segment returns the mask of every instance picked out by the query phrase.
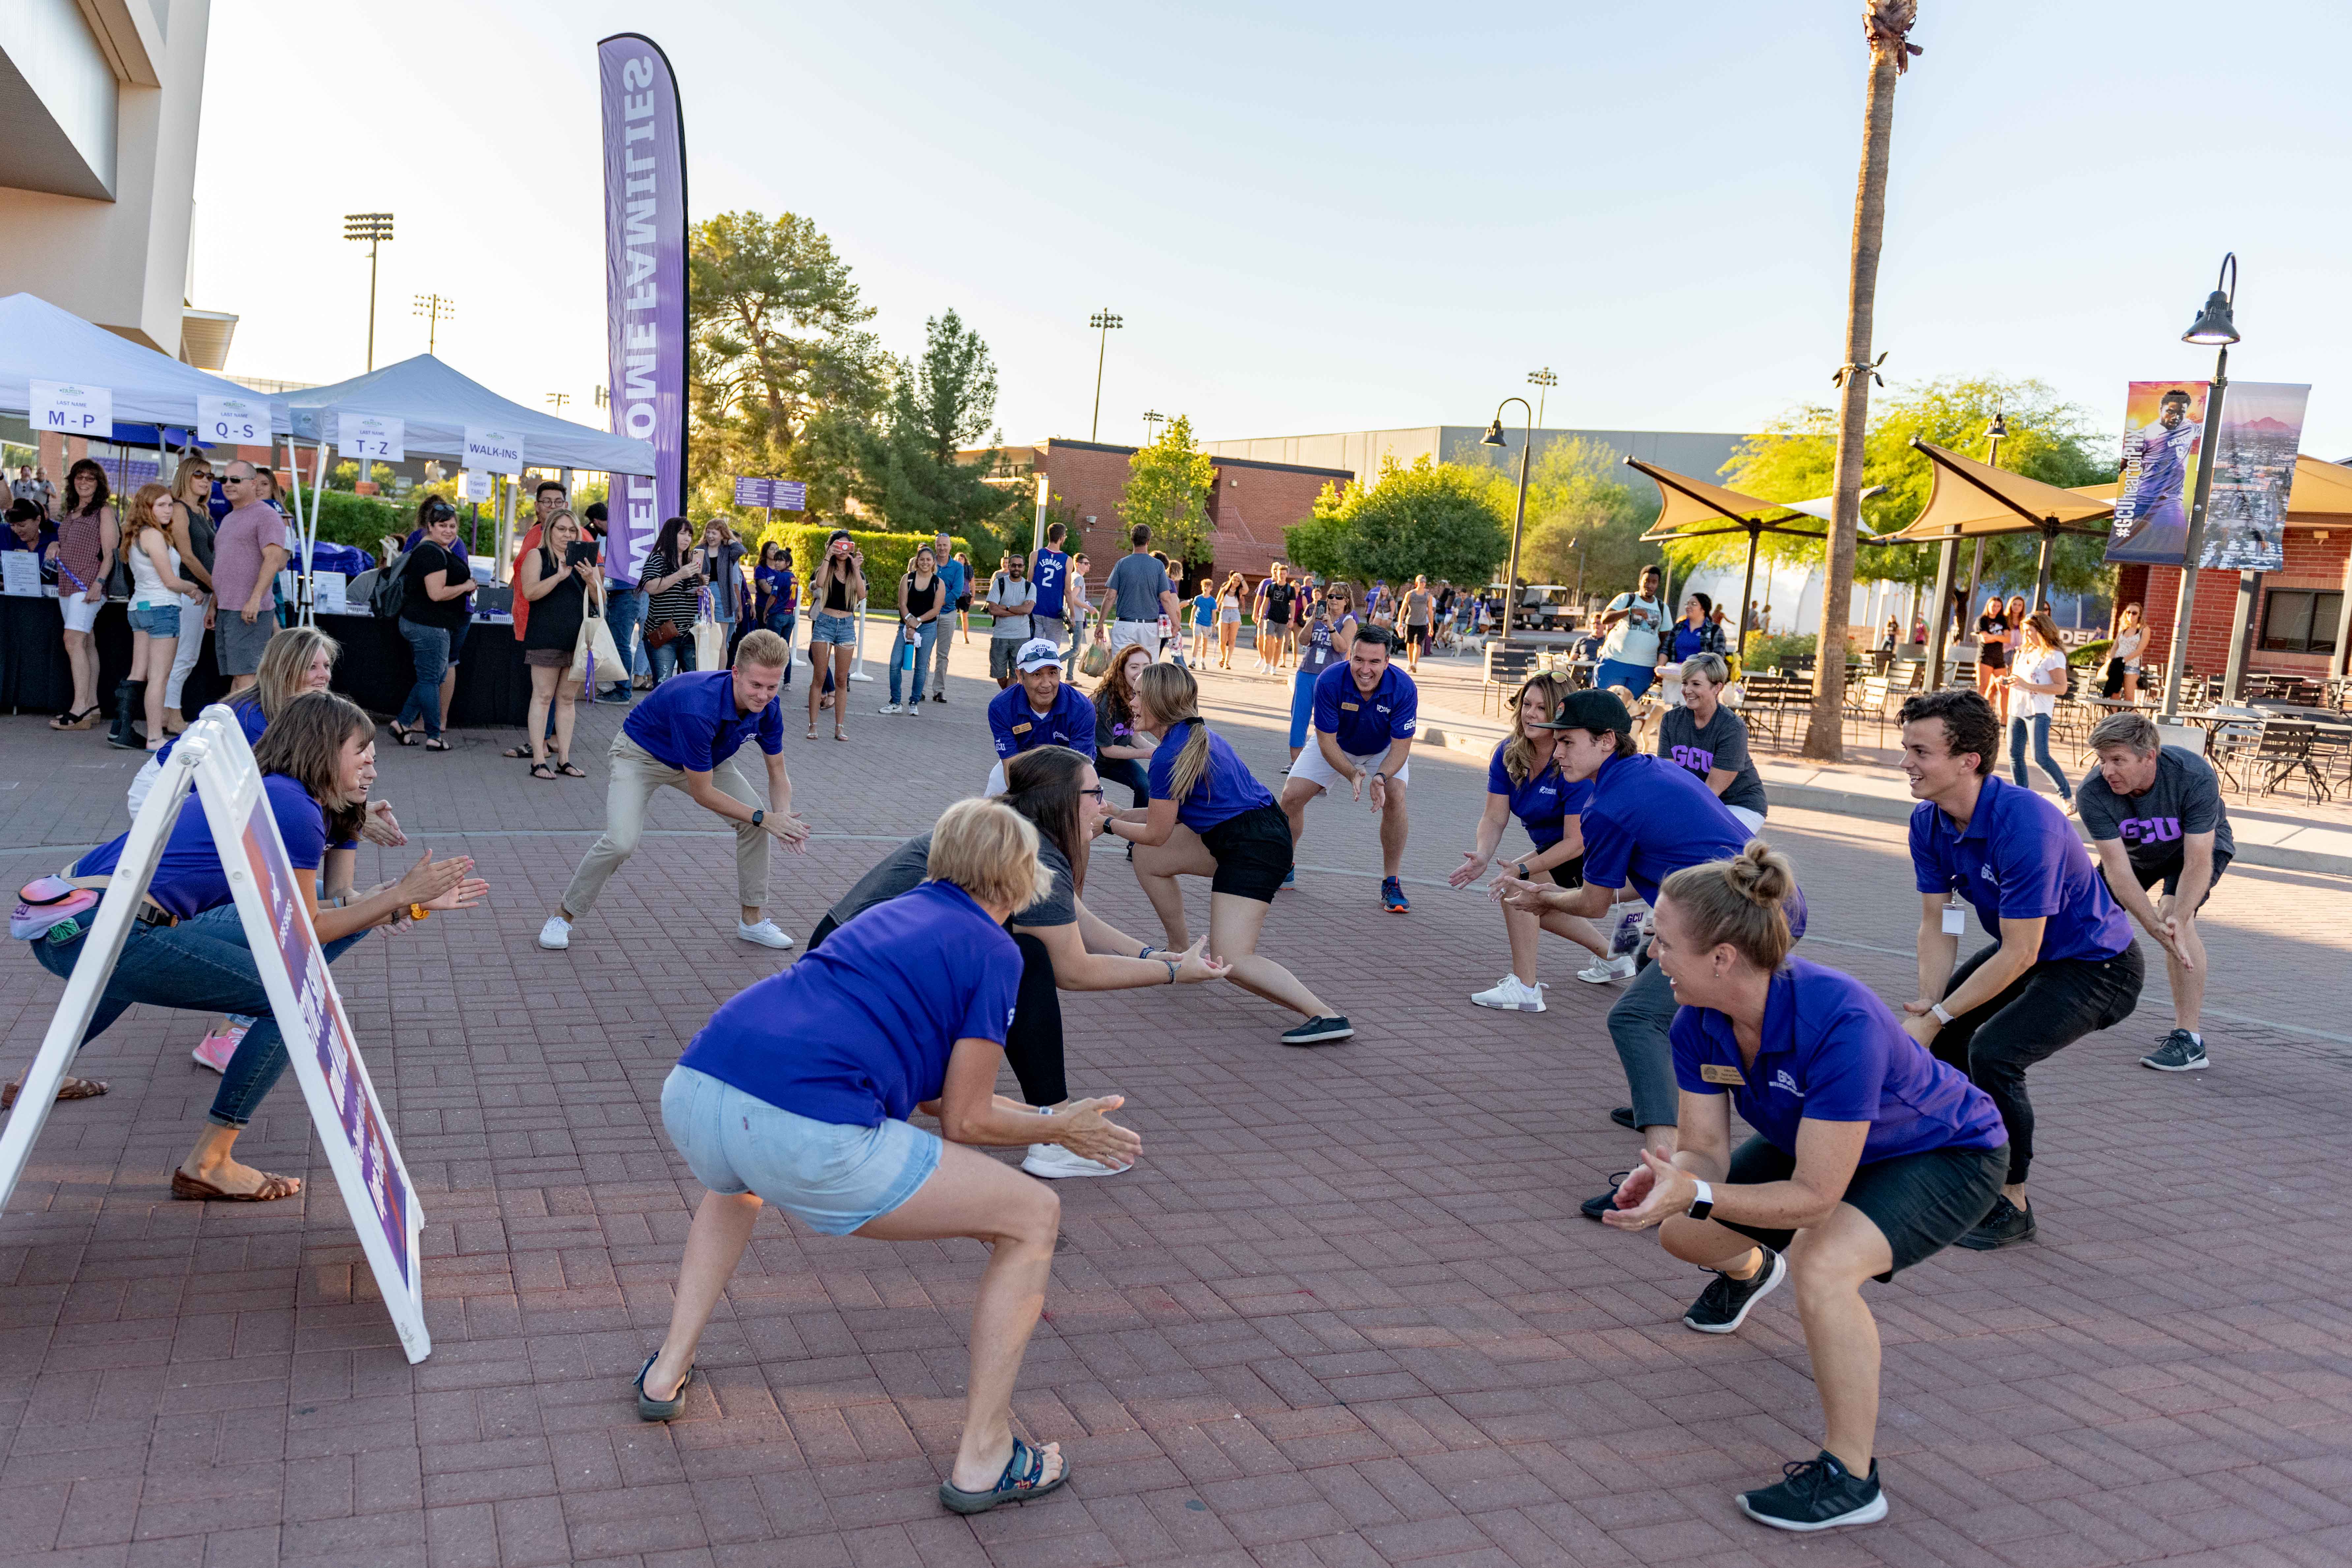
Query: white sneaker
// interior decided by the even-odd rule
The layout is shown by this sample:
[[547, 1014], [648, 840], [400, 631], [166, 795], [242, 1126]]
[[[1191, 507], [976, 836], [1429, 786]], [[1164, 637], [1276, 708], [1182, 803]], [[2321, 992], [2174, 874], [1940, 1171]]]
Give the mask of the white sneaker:
[[1058, 1144], [1037, 1143], [1029, 1146], [1021, 1168], [1031, 1174], [1049, 1180], [1120, 1174], [1123, 1169], [1078, 1156]]
[[543, 949], [558, 951], [568, 949], [571, 923], [561, 915], [547, 919], [538, 937], [538, 945]]
[[894, 715], [903, 711], [900, 704], [893, 702], [883, 705], [877, 709], [877, 712], [884, 715]]
[[1596, 958], [1584, 968], [1577, 972], [1577, 977], [1582, 981], [1596, 984], [1631, 978], [1637, 973], [1636, 958], [1630, 953], [1610, 959]]
[[744, 923], [739, 920], [738, 935], [740, 939], [772, 949], [784, 949], [792, 946], [795, 939], [781, 930], [772, 920], [763, 920], [756, 925]]
[[1474, 994], [1471, 998], [1474, 1005], [1488, 1008], [1541, 1013], [1547, 1010], [1541, 993], [1546, 988], [1541, 983], [1531, 986], [1522, 982], [1513, 973], [1507, 973], [1492, 989]]

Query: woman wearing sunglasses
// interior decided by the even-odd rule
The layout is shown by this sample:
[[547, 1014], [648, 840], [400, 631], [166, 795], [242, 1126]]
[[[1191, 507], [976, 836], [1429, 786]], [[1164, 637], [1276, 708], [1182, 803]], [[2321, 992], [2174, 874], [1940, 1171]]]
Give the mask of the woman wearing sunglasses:
[[1315, 685], [1323, 671], [1349, 658], [1359, 623], [1354, 613], [1354, 594], [1350, 584], [1335, 579], [1327, 584], [1308, 612], [1298, 634], [1299, 664], [1294, 675], [1288, 750], [1294, 765], [1307, 743]]

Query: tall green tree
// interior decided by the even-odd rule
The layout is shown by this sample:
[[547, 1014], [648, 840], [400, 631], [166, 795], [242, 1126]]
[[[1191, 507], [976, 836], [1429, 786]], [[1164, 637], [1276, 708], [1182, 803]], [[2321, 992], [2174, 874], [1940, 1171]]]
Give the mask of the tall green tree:
[[723, 213], [697, 225], [688, 237], [689, 304], [688, 397], [690, 484], [698, 510], [731, 508], [731, 475], [757, 473], [807, 480], [812, 512], [837, 515], [850, 492], [859, 454], [859, 435], [883, 409], [892, 367], [866, 323], [873, 316], [827, 237], [803, 216]]
[[[1875, 403], [1862, 444], [1864, 485], [1885, 489], [1860, 504], [1865, 524], [1879, 534], [1896, 531], [1921, 514], [1933, 487], [1933, 466], [1908, 444], [1915, 437], [1978, 458], [1986, 454], [1985, 430], [1998, 412], [2010, 431], [1999, 452], [2000, 467], [2055, 485], [2074, 487], [2112, 480], [2117, 470], [2111, 445], [2083, 411], [2037, 379], [1951, 376], [1896, 388]], [[1795, 410], [1742, 444], [1722, 471], [1729, 487], [1765, 500], [1795, 500], [1822, 497], [1832, 489], [1836, 426], [1831, 409], [1814, 405]], [[1933, 581], [1936, 546], [1864, 547], [1858, 555], [1857, 576], [1918, 585]], [[2053, 553], [2053, 584], [2064, 592], [2091, 592], [2105, 581], [2102, 539], [2067, 534]], [[2032, 580], [2039, 538], [2021, 533], [1987, 540], [1985, 580], [2021, 586]], [[1680, 573], [1700, 564], [1737, 561], [1745, 552], [1745, 536], [1731, 534], [1670, 546], [1667, 553]], [[1821, 565], [1822, 541], [1767, 532], [1762, 537], [1759, 559], [1783, 564]]]
[[1147, 524], [1153, 530], [1154, 544], [1174, 561], [1198, 565], [1213, 560], [1213, 528], [1206, 509], [1216, 479], [1213, 458], [1197, 447], [1189, 416], [1181, 415], [1172, 419], [1153, 442], [1139, 449], [1129, 463], [1129, 474], [1118, 508], [1120, 519], [1127, 525]]
[[1463, 584], [1485, 584], [1507, 558], [1515, 489], [1496, 469], [1483, 465], [1433, 464], [1425, 453], [1407, 467], [1386, 456], [1372, 484], [1340, 493], [1327, 484], [1309, 520], [1286, 531], [1289, 557], [1307, 570], [1362, 582], [1409, 580], [1418, 573]]
[[894, 532], [1002, 535], [1007, 518], [1018, 521], [1025, 542], [1032, 485], [990, 482], [998, 454], [993, 445], [975, 459], [960, 456], [992, 430], [998, 388], [997, 371], [985, 342], [951, 310], [926, 322], [926, 349], [915, 363], [896, 365], [887, 414], [877, 426], [864, 430], [853, 494]]
[[1583, 437], [1552, 441], [1537, 456], [1531, 468], [1520, 574], [1531, 583], [1554, 583], [1574, 587], [1580, 575], [1587, 592], [1614, 593], [1634, 586], [1642, 567], [1660, 561], [1659, 546], [1640, 541], [1659, 512], [1654, 487], [1643, 480], [1637, 489], [1621, 477], [1627, 473], [1612, 447]]

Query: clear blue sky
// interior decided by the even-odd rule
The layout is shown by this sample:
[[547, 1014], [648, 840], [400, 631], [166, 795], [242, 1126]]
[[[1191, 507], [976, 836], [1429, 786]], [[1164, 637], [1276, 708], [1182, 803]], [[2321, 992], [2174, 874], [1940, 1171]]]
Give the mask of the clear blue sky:
[[[1535, 8], [1270, 3], [1146, 7], [1022, 5], [414, 0], [396, 7], [216, 0], [202, 140], [194, 302], [242, 313], [233, 370], [321, 382], [357, 373], [364, 348], [365, 252], [340, 239], [342, 212], [389, 207], [402, 237], [384, 250], [378, 363], [424, 349], [411, 296], [435, 289], [459, 300], [443, 356], [520, 401], [568, 391], [577, 416], [604, 374], [595, 38], [634, 28], [663, 44], [682, 80], [693, 211], [799, 211], [832, 235], [895, 350], [919, 349], [925, 317], [952, 306], [987, 337], [1003, 374], [999, 417], [1009, 441], [1086, 435], [1095, 373], [1094, 308], [1120, 311], [1103, 393], [1103, 438], [1138, 440], [1144, 409], [1189, 414], [1205, 438], [1482, 421], [1540, 364], [1559, 372], [1548, 425], [1743, 431], [1801, 402], [1826, 400], [1840, 339], [1865, 60], [1855, 0]], [[2202, 376], [2211, 359], [2178, 342], [2227, 248], [2241, 258], [2239, 377], [2315, 383], [2305, 450], [2352, 456], [2352, 319], [2345, 306], [2352, 161], [2342, 62], [2352, 56], [2352, 8], [2338, 4], [1923, 0], [1919, 58], [1899, 89], [1877, 336], [1891, 380], [1977, 372], [2043, 377], [2113, 431], [2128, 379]]]

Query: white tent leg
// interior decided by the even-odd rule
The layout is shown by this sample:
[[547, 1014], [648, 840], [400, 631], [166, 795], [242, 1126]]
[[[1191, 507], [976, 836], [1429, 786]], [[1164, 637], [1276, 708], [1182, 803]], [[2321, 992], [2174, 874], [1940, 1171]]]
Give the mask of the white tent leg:
[[856, 623], [854, 634], [854, 663], [848, 679], [852, 681], [871, 682], [875, 678], [866, 673], [863, 668], [863, 642], [866, 622], [866, 602], [862, 598], [856, 606]]

